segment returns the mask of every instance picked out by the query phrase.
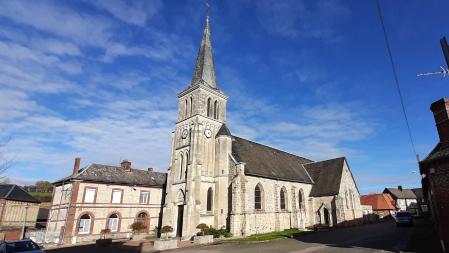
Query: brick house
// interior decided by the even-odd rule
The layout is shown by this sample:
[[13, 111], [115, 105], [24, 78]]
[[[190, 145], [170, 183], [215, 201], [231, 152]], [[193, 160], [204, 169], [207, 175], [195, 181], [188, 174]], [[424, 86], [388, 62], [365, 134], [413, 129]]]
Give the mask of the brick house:
[[443, 98], [433, 103], [430, 108], [433, 113], [439, 137], [439, 142], [436, 146], [424, 160], [420, 162], [420, 172], [422, 176], [422, 182], [424, 197], [426, 197], [429, 203], [436, 229], [438, 231], [443, 252], [447, 252], [449, 247], [449, 98]]
[[40, 202], [24, 190], [18, 186], [13, 184], [0, 184], [0, 237], [6, 239], [11, 240], [20, 239], [22, 235], [22, 229], [25, 224], [25, 228], [35, 228]]
[[94, 240], [100, 238], [102, 230], [107, 228], [111, 231], [110, 238], [128, 238], [132, 236], [131, 224], [138, 222], [143, 223], [145, 229], [141, 232], [145, 235], [155, 235], [155, 227], [159, 227], [159, 221], [161, 217], [162, 199], [166, 177], [166, 173], [155, 172], [151, 169], [141, 170], [131, 168], [131, 161], [122, 161], [120, 166], [115, 166], [96, 164], [91, 164], [79, 170], [80, 159], [76, 158], [72, 175], [54, 182], [53, 198], [47, 228], [47, 233], [59, 234], [58, 243], [74, 243]]
[[377, 215], [380, 219], [382, 219], [391, 215], [395, 213], [398, 208], [395, 206], [395, 202], [393, 198], [392, 198], [390, 194], [383, 193], [381, 194], [373, 194], [365, 195], [361, 196], [361, 197], [360, 201], [362, 205], [367, 205], [372, 206], [373, 214]]

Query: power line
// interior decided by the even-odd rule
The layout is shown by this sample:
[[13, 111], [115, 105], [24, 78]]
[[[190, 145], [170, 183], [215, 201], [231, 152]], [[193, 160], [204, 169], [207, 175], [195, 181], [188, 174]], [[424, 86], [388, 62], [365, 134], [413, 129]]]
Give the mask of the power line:
[[392, 52], [387, 34], [384, 22], [384, 20], [379, 0], [376, 0], [376, 4], [384, 37], [389, 57], [392, 69], [395, 82], [399, 97], [402, 109], [403, 114], [407, 128], [408, 133], [411, 145], [414, 153], [418, 162], [419, 162], [419, 157], [416, 151], [414, 140], [412, 135], [410, 126], [407, 114], [405, 107], [401, 90], [397, 73], [395, 64], [393, 59]]

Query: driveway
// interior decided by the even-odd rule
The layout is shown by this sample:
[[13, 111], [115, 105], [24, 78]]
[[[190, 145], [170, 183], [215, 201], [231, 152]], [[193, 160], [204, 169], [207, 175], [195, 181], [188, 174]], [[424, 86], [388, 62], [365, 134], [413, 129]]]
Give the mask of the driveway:
[[[197, 246], [166, 251], [163, 252], [172, 253], [176, 252], [183, 253], [219, 253], [223, 252], [244, 253], [267, 253], [271, 252], [284, 253], [337, 252], [361, 253], [364, 252], [397, 252], [401, 251], [405, 248], [415, 229], [420, 226], [418, 222], [415, 227], [398, 227], [392, 222], [385, 222], [383, 223], [366, 225], [357, 227], [341, 228], [324, 231], [306, 233], [302, 234], [295, 238], [291, 238], [280, 239], [268, 242], [250, 243], [220, 243], [215, 245]], [[94, 245], [89, 245], [49, 250], [46, 252], [53, 253], [66, 253], [79, 252], [83, 253], [118, 252], [124, 253], [129, 252], [157, 252], [149, 250], [152, 247], [144, 247], [147, 245], [131, 245], [115, 244], [106, 248], [101, 248]], [[427, 250], [423, 252], [432, 252]]]

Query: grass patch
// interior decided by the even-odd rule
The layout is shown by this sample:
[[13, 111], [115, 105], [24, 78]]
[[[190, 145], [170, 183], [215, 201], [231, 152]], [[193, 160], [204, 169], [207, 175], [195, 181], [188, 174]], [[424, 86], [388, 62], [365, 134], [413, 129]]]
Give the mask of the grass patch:
[[299, 234], [304, 232], [304, 231], [296, 229], [287, 229], [287, 230], [275, 232], [266, 233], [262, 234], [257, 234], [242, 238], [236, 239], [227, 240], [226, 242], [253, 242], [264, 241], [268, 241], [281, 238], [289, 238], [294, 237]]

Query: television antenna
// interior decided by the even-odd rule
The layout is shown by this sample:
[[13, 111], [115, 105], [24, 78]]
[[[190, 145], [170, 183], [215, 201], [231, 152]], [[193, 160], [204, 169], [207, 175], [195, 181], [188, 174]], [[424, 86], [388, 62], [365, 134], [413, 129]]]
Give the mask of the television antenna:
[[440, 39], [440, 43], [445, 59], [447, 66], [446, 68], [440, 65], [441, 71], [433, 72], [421, 73], [417, 74], [418, 78], [420, 76], [438, 75], [442, 75], [443, 78], [447, 76], [449, 76], [449, 46], [445, 37], [444, 37]]

